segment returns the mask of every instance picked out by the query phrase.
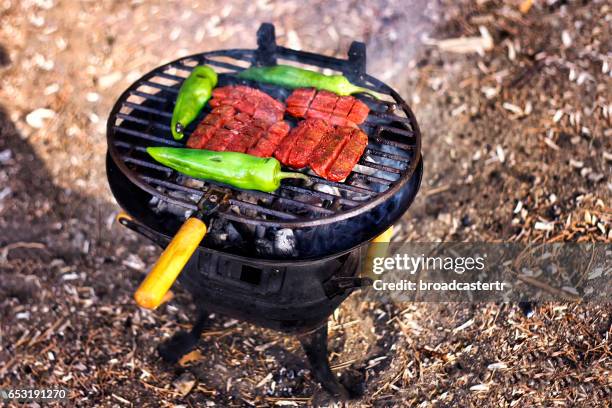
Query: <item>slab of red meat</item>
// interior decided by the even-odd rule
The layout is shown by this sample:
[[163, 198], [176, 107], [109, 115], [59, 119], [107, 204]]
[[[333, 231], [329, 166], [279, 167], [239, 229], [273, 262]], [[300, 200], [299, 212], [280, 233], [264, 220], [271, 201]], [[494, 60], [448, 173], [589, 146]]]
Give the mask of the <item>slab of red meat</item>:
[[215, 112], [221, 110], [227, 110], [227, 108], [234, 110], [232, 107], [226, 107], [222, 107], [216, 108], [202, 120], [201, 124], [212, 126], [217, 128], [220, 127], [228, 121], [232, 116], [227, 117], [223, 115]]
[[326, 177], [329, 169], [353, 134], [357, 130], [351, 127], [337, 127], [326, 135], [321, 141], [312, 155], [310, 159], [309, 165], [315, 173], [323, 177]]
[[270, 124], [280, 121], [284, 115], [285, 105], [265, 93], [254, 88], [238, 85], [240, 86], [230, 86], [215, 88], [212, 93], [213, 98], [209, 102], [211, 106], [215, 107], [224, 105], [233, 107], [240, 111], [265, 121]]
[[249, 126], [248, 122], [244, 122], [235, 118], [225, 123], [225, 127], [231, 130], [235, 130], [240, 131], [244, 129]]
[[345, 179], [351, 172], [363, 153], [368, 143], [367, 135], [360, 130], [354, 130], [351, 136], [344, 146], [340, 153], [327, 172], [326, 179], [333, 181], [340, 181]]
[[287, 107], [287, 112], [292, 115], [296, 117], [305, 117], [306, 112], [310, 104], [316, 93], [316, 89], [312, 88], [301, 88], [296, 90], [286, 99]]
[[333, 115], [345, 118], [348, 116], [356, 100], [353, 96], [349, 96], [338, 98], [337, 104], [336, 102], [333, 112]]
[[218, 151], [225, 151], [227, 147], [234, 138], [235, 137], [240, 137], [240, 133], [234, 130], [232, 130], [221, 128], [222, 129], [217, 129], [215, 133], [212, 138], [208, 141], [204, 147], [204, 149]]
[[[222, 151], [246, 152], [253, 149], [256, 154], [264, 157], [271, 157], [278, 145], [287, 134], [289, 130], [289, 125], [281, 120], [284, 114], [284, 105], [266, 94], [256, 89], [244, 86], [227, 86], [214, 89], [210, 103], [214, 108], [211, 113], [204, 118], [187, 142], [188, 147]], [[266, 141], [258, 144], [264, 137]]]
[[253, 118], [257, 119], [269, 124], [272, 124], [282, 120], [284, 111], [280, 111], [271, 105], [266, 103], [262, 103], [257, 106], [253, 114]]
[[288, 159], [292, 149], [298, 140], [303, 136], [307, 129], [307, 121], [301, 121], [296, 127], [291, 129], [289, 133], [282, 141], [279, 145], [273, 155], [282, 163], [286, 165], [288, 164]]
[[347, 118], [353, 122], [359, 124], [364, 122], [368, 116], [369, 110], [368, 106], [363, 102], [356, 99]]
[[[233, 143], [227, 147], [228, 151], [246, 152], [255, 145], [262, 139], [266, 136], [266, 131], [260, 128], [252, 126], [244, 130], [241, 134], [241, 136], [238, 140], [234, 139], [234, 143]], [[269, 155], [265, 157], [272, 157]]]
[[194, 148], [202, 148], [214, 134], [217, 129], [218, 129], [230, 120], [236, 112], [235, 109], [229, 106], [222, 106], [213, 109], [198, 125], [190, 137], [187, 143], [187, 147]]
[[337, 102], [339, 98], [339, 96], [326, 90], [322, 90], [317, 92], [309, 106], [309, 110], [314, 110], [324, 112], [332, 113]]
[[296, 142], [292, 149], [287, 160], [288, 165], [295, 168], [301, 168], [307, 166], [314, 151], [322, 140], [329, 132], [333, 130], [333, 127], [323, 120], [315, 119], [309, 119], [305, 121], [305, 130], [301, 137]]
[[195, 130], [191, 135], [188, 140], [186, 144], [187, 147], [201, 149], [205, 146], [209, 139], [213, 136], [217, 129], [216, 127], [211, 126], [200, 123]]
[[286, 122], [282, 121], [276, 123], [270, 127], [265, 135], [257, 140], [255, 145], [253, 145], [248, 149], [247, 153], [260, 157], [272, 157], [273, 154], [282, 140], [287, 136], [290, 128]]
[[309, 87], [308, 89], [296, 89], [287, 99], [287, 112], [293, 116], [304, 118], [316, 118], [326, 120], [334, 125], [355, 127], [366, 120], [369, 110], [366, 104], [359, 100], [351, 96], [340, 96], [324, 90], [318, 91]]
[[333, 125], [344, 127], [358, 128], [357, 124], [350, 120], [344, 117], [336, 116], [332, 114], [331, 114], [328, 119], [329, 123]]

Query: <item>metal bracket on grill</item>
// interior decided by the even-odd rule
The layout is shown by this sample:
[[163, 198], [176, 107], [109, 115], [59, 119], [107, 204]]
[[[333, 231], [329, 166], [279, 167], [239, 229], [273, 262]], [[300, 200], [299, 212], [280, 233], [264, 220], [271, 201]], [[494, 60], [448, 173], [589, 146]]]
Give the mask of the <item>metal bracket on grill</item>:
[[323, 288], [327, 297], [331, 299], [335, 296], [345, 293], [354, 289], [373, 285], [372, 284], [372, 278], [354, 276], [360, 264], [358, 254], [351, 254], [339, 271], [330, 278], [323, 282]]
[[348, 61], [347, 68], [345, 74], [349, 80], [354, 80], [363, 81], [366, 70], [366, 47], [363, 42], [353, 41], [349, 49], [348, 54]]
[[153, 229], [134, 220], [131, 217], [124, 213], [122, 213], [117, 216], [117, 220], [120, 224], [141, 235], [147, 238], [160, 247], [165, 248], [168, 244], [168, 240], [164, 239], [162, 235], [153, 230]]
[[351, 277], [333, 277], [324, 283], [323, 287], [326, 294], [329, 298], [333, 297], [351, 290], [364, 287], [371, 286], [373, 282], [371, 278]]
[[202, 197], [199, 202], [198, 205], [199, 210], [197, 216], [202, 219], [208, 221], [213, 214], [221, 207], [225, 207], [227, 205], [227, 201], [229, 197], [229, 193], [215, 188], [210, 188]]
[[276, 51], [277, 47], [275, 33], [275, 28], [273, 24], [267, 23], [262, 23], [257, 32], [257, 41], [258, 47], [255, 58], [255, 65], [260, 66], [267, 66], [276, 65]]

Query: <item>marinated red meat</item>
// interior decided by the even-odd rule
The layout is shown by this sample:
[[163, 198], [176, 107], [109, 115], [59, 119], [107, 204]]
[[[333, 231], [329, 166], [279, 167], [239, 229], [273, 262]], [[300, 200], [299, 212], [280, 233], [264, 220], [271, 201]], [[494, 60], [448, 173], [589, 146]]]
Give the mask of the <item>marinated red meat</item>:
[[369, 110], [368, 106], [364, 103], [356, 99], [347, 118], [353, 122], [359, 124], [364, 122], [368, 116]]
[[305, 130], [301, 137], [296, 141], [287, 160], [287, 165], [296, 168], [301, 168], [306, 166], [309, 164], [311, 156], [321, 141], [329, 132], [333, 130], [333, 127], [323, 120], [313, 119], [309, 119], [304, 122]]
[[360, 130], [355, 129], [351, 136], [344, 146], [340, 153], [327, 172], [326, 179], [333, 181], [340, 181], [345, 179], [351, 172], [363, 153], [368, 143], [367, 135]]
[[284, 164], [288, 164], [288, 159], [292, 149], [296, 142], [302, 137], [305, 132], [307, 127], [306, 122], [308, 121], [302, 121], [295, 128], [291, 129], [289, 133], [282, 141], [274, 153], [274, 155], [280, 162]]
[[337, 116], [331, 114], [328, 120], [330, 124], [338, 126], [345, 127], [358, 128], [358, 126], [353, 122], [343, 117]]
[[201, 123], [207, 125], [215, 127], [220, 127], [225, 123], [232, 118], [235, 113], [235, 109], [230, 106], [222, 106], [213, 109], [210, 114], [205, 117]]
[[365, 103], [351, 96], [340, 96], [324, 90], [318, 91], [311, 88], [302, 88], [294, 91], [287, 99], [287, 112], [293, 116], [303, 118], [316, 118], [326, 120], [336, 125], [356, 127], [365, 121], [370, 110]]
[[224, 125], [227, 129], [240, 131], [244, 129], [248, 126], [248, 122], [246, 123], [242, 121], [240, 121], [236, 119], [233, 119]]
[[334, 108], [333, 113], [334, 116], [338, 116], [344, 118], [348, 116], [356, 100], [353, 96], [347, 96], [345, 97], [339, 98]]
[[278, 146], [288, 133], [290, 128], [286, 122], [282, 121], [276, 123], [270, 127], [264, 137], [258, 138], [256, 144], [251, 146], [247, 153], [260, 157], [271, 157]]
[[333, 93], [323, 90], [321, 90], [315, 95], [309, 107], [310, 110], [314, 110], [323, 112], [332, 113], [337, 102], [339, 98], [339, 96]]
[[351, 137], [353, 133], [357, 131], [356, 129], [349, 127], [339, 127], [328, 133], [328, 134], [323, 138], [311, 157], [309, 165], [313, 170], [314, 172], [323, 177], [327, 177], [327, 173], [329, 169], [339, 155], [345, 145]]
[[231, 106], [240, 111], [265, 121], [270, 125], [281, 120], [284, 114], [285, 106], [267, 94], [254, 88], [243, 86], [227, 86], [225, 87], [215, 88], [212, 93], [213, 98], [209, 102], [211, 106], [215, 107], [226, 106]]
[[204, 148], [208, 150], [221, 151], [225, 151], [227, 147], [235, 136], [240, 136], [239, 132], [222, 128], [217, 130], [213, 136], [206, 144]]
[[246, 153], [259, 157], [271, 157], [278, 146], [276, 145], [266, 138], [262, 138], [258, 140], [256, 145], [251, 147]]
[[[209, 115], [205, 117], [188, 140], [187, 146], [193, 148], [203, 148], [211, 150], [245, 152], [253, 149], [256, 154], [262, 157], [271, 157], [278, 145], [287, 134], [290, 126], [285, 122], [277, 120], [283, 113], [281, 104], [262, 92], [246, 87], [224, 87], [213, 90], [217, 103], [211, 104], [216, 106]], [[258, 143], [265, 138], [267, 142]]]
[[311, 119], [318, 119], [323, 120], [327, 122], [330, 122], [330, 117], [331, 119], [332, 114], [328, 112], [319, 111], [317, 110], [309, 109], [306, 113], [306, 118]]
[[200, 123], [190, 137], [187, 143], [187, 147], [194, 148], [203, 148], [214, 134], [216, 130], [231, 120], [232, 116], [236, 113], [235, 109], [229, 106], [222, 106], [213, 109]]
[[313, 89], [297, 89], [287, 99], [287, 112], [306, 119], [298, 123], [292, 130], [288, 123], [281, 120], [284, 112], [283, 105], [266, 94], [255, 89], [243, 86], [229, 86], [215, 89], [211, 103], [214, 108], [210, 114], [199, 124], [187, 143], [188, 147], [222, 151], [244, 152], [261, 157], [276, 157], [282, 164], [295, 168], [311, 167], [315, 173], [329, 180], [340, 181], [346, 178], [359, 160], [368, 143], [367, 135], [360, 130], [356, 124], [364, 121], [369, 112], [367, 105], [351, 96], [342, 97], [326, 91], [317, 91]]
[[316, 93], [316, 89], [312, 88], [298, 88], [287, 98], [286, 102], [288, 107], [290, 106], [308, 108], [310, 104]]
[[253, 118], [260, 120], [268, 124], [273, 124], [283, 119], [283, 113], [278, 111], [278, 110], [270, 105], [265, 104], [258, 105], [253, 114]]
[[288, 106], [286, 110], [286, 112], [292, 116], [299, 118], [303, 118], [305, 117], [308, 110], [308, 108], [307, 107], [295, 106]]
[[213, 136], [217, 129], [215, 127], [207, 125], [200, 123], [192, 134], [189, 138], [186, 145], [190, 148], [204, 148], [209, 139]]

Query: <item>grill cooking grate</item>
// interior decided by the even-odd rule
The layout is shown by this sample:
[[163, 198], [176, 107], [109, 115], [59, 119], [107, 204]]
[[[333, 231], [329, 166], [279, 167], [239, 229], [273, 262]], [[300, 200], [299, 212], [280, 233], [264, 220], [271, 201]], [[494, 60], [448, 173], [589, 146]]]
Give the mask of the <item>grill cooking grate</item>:
[[[228, 209], [218, 216], [245, 223], [282, 225], [330, 222], [366, 210], [392, 194], [413, 176], [420, 153], [420, 133], [412, 112], [398, 94], [386, 85], [365, 73], [365, 47], [360, 43], [352, 43], [348, 61], [276, 46], [274, 38], [263, 25], [258, 34], [259, 50], [240, 49], [216, 51], [186, 57], [162, 66], [147, 74], [127, 89], [115, 105], [108, 122], [108, 145], [112, 158], [130, 180], [155, 196], [191, 211], [196, 210], [199, 199], [213, 185], [231, 192]], [[386, 95], [388, 100], [380, 101], [366, 95], [355, 95], [370, 107], [370, 115], [360, 127], [368, 134], [369, 141], [366, 151], [353, 171], [344, 182], [327, 181], [308, 170], [303, 171], [311, 180], [284, 180], [280, 189], [272, 193], [241, 190], [212, 182], [192, 179], [154, 161], [145, 151], [147, 146], [183, 146], [196, 125], [211, 110], [207, 106], [198, 119], [188, 127], [183, 140], [174, 141], [170, 131], [170, 121], [175, 100], [182, 82], [196, 65], [205, 64], [212, 65], [219, 74], [219, 85], [244, 84], [260, 89], [283, 102], [292, 91], [271, 85], [240, 80], [230, 75], [250, 66], [276, 62], [321, 69], [326, 73], [342, 73], [354, 83]], [[297, 120], [286, 116], [286, 120], [294, 126]]]

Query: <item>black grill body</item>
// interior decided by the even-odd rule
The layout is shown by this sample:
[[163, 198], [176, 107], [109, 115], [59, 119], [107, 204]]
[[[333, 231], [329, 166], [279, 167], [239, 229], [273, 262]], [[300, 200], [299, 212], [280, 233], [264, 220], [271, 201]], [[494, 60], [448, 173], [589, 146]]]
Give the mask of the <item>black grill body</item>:
[[[410, 206], [420, 183], [420, 132], [412, 111], [400, 96], [391, 88], [365, 73], [365, 47], [360, 43], [354, 43], [346, 60], [278, 47], [268, 25], [259, 30], [259, 48], [255, 50], [231, 50], [215, 51], [184, 58], [159, 67], [139, 79], [123, 93], [110, 114], [107, 128], [108, 152], [115, 166], [140, 190], [167, 207], [157, 212], [159, 221], [146, 224], [161, 233], [173, 235], [187, 216], [196, 209], [201, 197], [212, 188], [228, 192], [230, 205], [214, 214], [215, 220], [201, 246], [237, 255], [265, 259], [315, 259], [346, 251], [375, 237], [391, 226]], [[257, 88], [284, 102], [291, 90], [275, 86], [236, 79], [234, 74], [245, 68], [245, 64], [260, 65], [271, 62], [287, 63], [293, 61], [342, 72], [353, 82], [385, 95], [385, 99], [378, 100], [361, 94], [356, 96], [370, 107], [370, 114], [361, 127], [368, 135], [368, 148], [350, 176], [344, 182], [331, 182], [303, 169], [310, 181], [284, 180], [280, 189], [272, 193], [242, 190], [218, 183], [192, 179], [155, 162], [145, 151], [147, 146], [183, 146], [199, 119], [187, 128], [185, 139], [177, 142], [170, 137], [169, 124], [174, 102], [183, 78], [196, 64], [210, 64], [220, 71], [218, 86], [244, 84]], [[275, 237], [287, 233], [295, 243], [291, 249], [276, 249]], [[144, 224], [137, 210], [129, 213]], [[286, 115], [284, 119], [295, 125], [296, 120]], [[201, 116], [211, 111], [207, 106]]]
[[[356, 276], [368, 245], [362, 243], [345, 251], [338, 251], [325, 257], [299, 260], [265, 260], [237, 255], [204, 247], [199, 247], [179, 277], [182, 286], [192, 293], [194, 300], [202, 309], [217, 312], [266, 327], [290, 333], [306, 332], [325, 324], [326, 320], [353, 289], [367, 283]], [[170, 241], [175, 228], [179, 227], [175, 217], [162, 218], [149, 207], [141, 204], [150, 200], [151, 196], [131, 183], [116, 166], [111, 158], [107, 156], [107, 173], [111, 189], [119, 204], [139, 221], [121, 220], [124, 225], [145, 236], [163, 249]], [[411, 188], [406, 192], [411, 202], [418, 190], [422, 169], [420, 165], [413, 181], [406, 185]]]
[[[175, 362], [197, 344], [211, 311], [298, 336], [309, 360], [314, 378], [335, 397], [345, 399], [360, 396], [359, 383], [341, 384], [329, 366], [327, 346], [327, 319], [352, 291], [370, 283], [357, 275], [369, 241], [387, 229], [403, 215], [415, 198], [421, 183], [423, 168], [420, 151], [421, 141], [417, 122], [409, 107], [393, 89], [365, 73], [365, 45], [356, 42], [350, 47], [348, 60], [343, 60], [277, 46], [272, 25], [264, 23], [258, 30], [258, 50], [224, 50], [195, 55], [162, 66], [145, 75], [122, 94], [109, 117], [107, 132], [108, 148], [106, 167], [110, 188], [118, 203], [131, 216], [121, 218], [119, 222], [164, 248], [207, 191], [220, 188], [231, 195], [229, 210], [219, 211], [207, 220], [209, 232], [180, 275], [179, 281], [192, 295], [200, 313], [190, 332], [180, 332], [158, 349], [166, 361]], [[197, 64], [209, 64], [230, 74], [220, 74], [219, 86], [238, 83], [231, 74], [249, 65], [271, 65], [284, 60], [294, 61], [342, 72], [351, 82], [385, 94], [393, 100], [381, 101], [363, 99], [372, 110], [362, 128], [369, 136], [367, 152], [351, 175], [342, 183], [329, 182], [310, 173], [310, 184], [302, 185], [286, 180], [276, 193], [244, 191], [210, 181], [194, 181], [156, 163], [144, 153], [147, 146], [183, 146], [171, 138], [169, 126], [172, 106], [182, 79], [176, 72], [188, 72]], [[255, 87], [282, 101], [290, 94], [289, 90], [246, 81], [247, 85]], [[280, 233], [291, 236], [291, 248], [277, 248], [272, 238]], [[162, 84], [157, 80], [168, 80], [170, 84]], [[193, 131], [195, 123], [185, 133]], [[323, 184], [327, 189], [316, 189]]]

